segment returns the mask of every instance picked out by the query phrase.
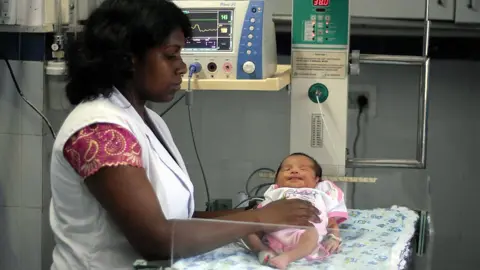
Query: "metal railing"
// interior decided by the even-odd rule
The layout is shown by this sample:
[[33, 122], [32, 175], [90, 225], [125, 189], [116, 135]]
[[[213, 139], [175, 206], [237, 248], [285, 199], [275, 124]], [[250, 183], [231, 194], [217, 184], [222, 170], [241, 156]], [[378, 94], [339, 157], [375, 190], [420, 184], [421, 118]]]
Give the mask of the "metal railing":
[[405, 168], [424, 169], [426, 165], [427, 139], [428, 117], [429, 72], [430, 68], [429, 48], [430, 30], [429, 10], [430, 0], [425, 0], [425, 7], [424, 30], [422, 56], [409, 56], [361, 54], [358, 53], [351, 55], [359, 59], [350, 59], [355, 62], [369, 64], [407, 65], [417, 65], [421, 66], [421, 74], [419, 88], [418, 117], [417, 124], [417, 135], [416, 156], [416, 160], [400, 159], [387, 159], [365, 158], [355, 158], [347, 159], [347, 167], [354, 168], [376, 168], [380, 167], [387, 168]]

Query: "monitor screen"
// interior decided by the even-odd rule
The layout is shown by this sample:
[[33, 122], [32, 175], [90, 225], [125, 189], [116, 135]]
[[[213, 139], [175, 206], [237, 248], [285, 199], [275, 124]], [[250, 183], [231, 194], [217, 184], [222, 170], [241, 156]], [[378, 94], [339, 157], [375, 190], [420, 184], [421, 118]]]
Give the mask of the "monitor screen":
[[187, 40], [184, 50], [191, 51], [226, 51], [224, 52], [232, 51], [233, 41], [232, 31], [233, 25], [233, 9], [183, 9], [184, 13], [190, 18], [192, 31], [193, 34], [191, 40]]

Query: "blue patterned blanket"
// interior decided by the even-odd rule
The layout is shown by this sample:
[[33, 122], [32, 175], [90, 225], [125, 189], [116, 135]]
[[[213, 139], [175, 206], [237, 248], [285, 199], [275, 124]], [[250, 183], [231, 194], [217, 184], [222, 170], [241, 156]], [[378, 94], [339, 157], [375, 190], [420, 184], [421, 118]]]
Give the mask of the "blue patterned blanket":
[[[324, 270], [351, 269], [357, 270], [366, 269], [370, 270], [379, 269], [405, 269], [406, 261], [411, 251], [409, 247], [410, 241], [415, 232], [415, 223], [419, 216], [413, 211], [403, 207], [394, 206], [389, 209], [357, 210], [349, 210], [350, 219], [341, 225], [343, 242], [342, 252], [331, 256], [323, 261], [314, 261], [300, 260], [290, 265], [288, 269], [296, 270], [307, 269], [320, 269]], [[248, 270], [252, 269], [271, 270], [272, 268], [260, 265], [255, 255], [237, 245], [232, 244], [198, 256], [178, 261], [172, 266], [173, 269], [204, 270], [220, 269], [225, 270]]]

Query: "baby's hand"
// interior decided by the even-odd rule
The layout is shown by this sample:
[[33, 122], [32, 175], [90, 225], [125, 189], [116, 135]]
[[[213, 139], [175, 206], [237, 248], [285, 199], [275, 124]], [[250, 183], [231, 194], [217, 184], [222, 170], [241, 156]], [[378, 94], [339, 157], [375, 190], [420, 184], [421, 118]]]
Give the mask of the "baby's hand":
[[327, 252], [328, 252], [331, 254], [339, 252], [340, 250], [341, 241], [340, 241], [337, 239], [330, 237], [328, 239], [323, 242], [323, 244]]

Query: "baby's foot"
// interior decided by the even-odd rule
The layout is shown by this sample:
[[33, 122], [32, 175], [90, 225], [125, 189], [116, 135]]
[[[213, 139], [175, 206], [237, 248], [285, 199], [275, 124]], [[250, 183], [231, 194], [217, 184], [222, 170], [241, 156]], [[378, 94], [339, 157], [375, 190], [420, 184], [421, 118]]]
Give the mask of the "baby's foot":
[[263, 265], [268, 265], [269, 261], [277, 255], [272, 251], [262, 251], [258, 253], [258, 258], [259, 262]]
[[283, 254], [276, 257], [270, 259], [269, 262], [270, 265], [282, 270], [288, 269], [287, 268], [288, 264], [291, 262], [289, 258], [285, 255]]

